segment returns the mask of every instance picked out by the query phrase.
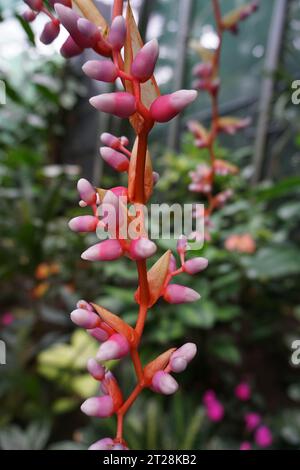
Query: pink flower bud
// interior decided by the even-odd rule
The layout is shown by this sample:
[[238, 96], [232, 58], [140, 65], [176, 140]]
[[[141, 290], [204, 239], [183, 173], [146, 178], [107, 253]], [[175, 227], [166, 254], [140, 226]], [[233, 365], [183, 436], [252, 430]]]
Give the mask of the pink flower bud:
[[200, 78], [207, 78], [211, 77], [213, 70], [213, 68], [212, 63], [208, 62], [206, 63], [202, 63], [195, 66], [193, 70], [193, 75], [194, 75]]
[[32, 10], [36, 11], [40, 11], [43, 7], [43, 0], [24, 0], [24, 1]]
[[83, 309], [76, 309], [78, 310], [74, 310], [71, 314], [71, 318], [72, 322], [76, 324], [78, 326], [87, 329], [92, 329], [98, 326], [101, 320], [97, 314], [93, 313]]
[[204, 405], [207, 406], [208, 406], [212, 403], [216, 401], [216, 393], [212, 390], [207, 390], [204, 395], [202, 400]]
[[172, 272], [176, 271], [177, 267], [176, 260], [174, 256], [175, 255], [171, 255], [170, 260], [169, 269], [169, 273], [174, 273]]
[[30, 9], [28, 9], [24, 12], [23, 12], [22, 16], [24, 20], [30, 23], [31, 22], [35, 20], [37, 16], [37, 12], [36, 14], [33, 10]]
[[77, 188], [80, 196], [83, 201], [88, 205], [92, 205], [96, 203], [96, 192], [94, 187], [85, 179], [80, 179], [77, 184]]
[[105, 375], [105, 368], [100, 364], [93, 358], [92, 358], [88, 360], [87, 364], [87, 368], [89, 372], [96, 380], [101, 381], [104, 379]]
[[99, 221], [97, 217], [86, 215], [88, 216], [82, 216], [74, 218], [69, 222], [69, 227], [72, 231], [77, 232], [95, 232], [97, 228]]
[[242, 442], [240, 446], [240, 450], [243, 451], [248, 451], [252, 450], [252, 446], [251, 446], [250, 442], [246, 441], [244, 442]]
[[88, 261], [113, 261], [119, 259], [123, 254], [123, 250], [118, 240], [105, 240], [105, 241], [95, 245], [91, 247], [82, 254], [81, 258]]
[[121, 16], [116, 16], [111, 24], [111, 28], [108, 37], [108, 41], [114, 50], [121, 50], [124, 45], [126, 38], [126, 24], [125, 19]]
[[91, 39], [86, 37], [79, 31], [77, 23], [80, 17], [73, 9], [65, 6], [61, 4], [55, 3], [55, 10], [57, 14], [59, 19], [77, 45], [81, 48], [87, 48], [93, 46]]
[[112, 416], [114, 412], [114, 406], [113, 401], [111, 397], [107, 395], [100, 397], [93, 397], [86, 400], [81, 406], [81, 411], [88, 416], [103, 418]]
[[96, 45], [98, 41], [102, 38], [100, 31], [94, 23], [85, 18], [79, 18], [77, 21], [77, 26], [79, 31], [82, 35], [84, 37], [89, 41], [91, 45]]
[[196, 356], [197, 352], [197, 348], [195, 344], [191, 343], [187, 343], [175, 351], [172, 355], [170, 359], [170, 363], [171, 369], [173, 372], [178, 373], [183, 372], [186, 368], [189, 362]]
[[40, 41], [44, 44], [47, 45], [53, 42], [59, 34], [60, 30], [59, 22], [56, 19], [55, 21], [51, 21], [47, 23], [45, 25], [40, 37]]
[[65, 58], [68, 59], [77, 56], [83, 52], [83, 49], [78, 46], [72, 38], [73, 37], [69, 36], [62, 46], [60, 50], [61, 55]]
[[270, 430], [267, 426], [260, 426], [257, 430], [255, 434], [255, 441], [258, 446], [264, 448], [270, 447], [273, 443], [273, 439], [272, 434]]
[[89, 77], [96, 80], [106, 82], [113, 82], [117, 79], [118, 75], [118, 71], [114, 64], [111, 60], [101, 60], [103, 61], [95, 60], [90, 60], [84, 64], [82, 68], [85, 74]]
[[118, 92], [100, 95], [90, 98], [90, 104], [100, 111], [114, 115], [121, 118], [128, 118], [135, 113], [136, 109], [136, 101], [134, 96], [129, 93], [125, 92]]
[[120, 139], [113, 135], [109, 133], [103, 133], [100, 138], [102, 143], [106, 146], [112, 148], [116, 149], [120, 147]]
[[128, 354], [130, 350], [130, 346], [127, 340], [123, 335], [117, 334], [113, 334], [106, 342], [101, 345], [98, 352], [96, 357], [98, 361], [104, 361], [116, 359], [120, 359], [124, 357]]
[[248, 401], [251, 397], [251, 389], [248, 383], [244, 382], [241, 382], [235, 389], [235, 396], [241, 401]]
[[109, 147], [103, 147], [101, 148], [100, 149], [100, 153], [104, 161], [117, 171], [120, 172], [127, 172], [129, 168], [129, 160], [124, 154], [117, 151]]
[[195, 291], [194, 290], [187, 287], [175, 284], [170, 284], [166, 289], [163, 297], [168, 303], [173, 304], [178, 304], [189, 303], [194, 302], [200, 299], [200, 295]]
[[179, 239], [177, 243], [177, 252], [180, 254], [185, 254], [187, 250], [188, 246], [188, 239], [183, 234]]
[[143, 46], [143, 47], [137, 54], [132, 64], [131, 68], [131, 72], [133, 76], [141, 82], [145, 82], [151, 78], [154, 72], [155, 66], [158, 59], [159, 53], [159, 47], [158, 43], [156, 39], [154, 39]]
[[176, 116], [191, 103], [196, 100], [197, 96], [197, 91], [193, 90], [182, 90], [172, 94], [159, 97], [152, 103], [150, 110], [151, 115], [154, 120], [161, 123], [168, 122]]
[[93, 329], [89, 329], [87, 330], [89, 334], [99, 342], [101, 343], [105, 342], [109, 338], [109, 334], [107, 332], [100, 328], [95, 328]]
[[174, 378], [169, 374], [164, 372], [165, 371], [159, 371], [153, 376], [152, 383], [152, 387], [151, 387], [155, 392], [160, 393], [166, 395], [171, 395], [175, 393], [178, 389], [178, 384]]
[[197, 274], [198, 273], [206, 269], [208, 265], [208, 261], [206, 258], [202, 258], [198, 257], [200, 258], [195, 258], [185, 262], [183, 267], [185, 272], [191, 275]]
[[224, 415], [224, 408], [222, 404], [218, 401], [217, 400], [212, 402], [207, 406], [206, 411], [207, 415], [210, 420], [214, 422], [219, 422], [223, 419]]
[[261, 416], [257, 413], [252, 412], [245, 414], [245, 418], [246, 430], [249, 432], [251, 432], [255, 430], [260, 424], [262, 420]]
[[129, 145], [129, 140], [126, 136], [122, 136], [121, 139], [121, 144], [126, 147]]
[[93, 306], [89, 304], [89, 303], [84, 300], [81, 300], [77, 302], [76, 306], [79, 310], [80, 309], [86, 310], [90, 312], [94, 312]]
[[157, 246], [150, 240], [146, 238], [140, 238], [131, 242], [129, 252], [132, 259], [137, 260], [141, 260], [146, 259], [151, 257], [155, 254], [157, 250]]
[[159, 173], [155, 172], [153, 172], [153, 182], [154, 186], [156, 186], [160, 179], [160, 177]]
[[91, 445], [88, 450], [97, 451], [101, 450], [106, 451], [108, 451], [113, 450], [114, 446], [114, 442], [113, 439], [109, 438], [104, 438]]

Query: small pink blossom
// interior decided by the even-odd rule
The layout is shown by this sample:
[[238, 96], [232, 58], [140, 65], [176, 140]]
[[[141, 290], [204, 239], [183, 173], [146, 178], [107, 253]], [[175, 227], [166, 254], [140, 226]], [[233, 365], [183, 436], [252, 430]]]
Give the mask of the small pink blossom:
[[243, 383], [238, 384], [235, 389], [235, 396], [241, 401], [248, 401], [251, 397], [251, 389], [249, 384], [245, 382], [241, 382]]
[[270, 447], [272, 445], [273, 441], [273, 437], [271, 431], [267, 426], [263, 425], [257, 429], [257, 430], [255, 434], [255, 441], [258, 446], [264, 448]]
[[250, 432], [254, 431], [260, 424], [262, 420], [261, 416], [257, 413], [251, 412], [245, 415], [245, 422], [247, 431]]

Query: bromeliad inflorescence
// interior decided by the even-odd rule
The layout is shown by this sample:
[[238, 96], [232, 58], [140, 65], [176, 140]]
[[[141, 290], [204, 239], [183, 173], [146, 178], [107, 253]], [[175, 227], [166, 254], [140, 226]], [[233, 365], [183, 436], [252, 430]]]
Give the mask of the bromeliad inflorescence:
[[[26, 20], [33, 21], [38, 14], [45, 14], [50, 18], [41, 35], [41, 40], [48, 45], [58, 34], [62, 24], [70, 34], [61, 50], [62, 56], [69, 57], [79, 54], [86, 48], [90, 48], [106, 59], [88, 61], [83, 67], [84, 72], [90, 79], [113, 83], [118, 79], [122, 82], [124, 90], [92, 97], [90, 102], [97, 110], [130, 120], [136, 134], [136, 139], [130, 151], [129, 139], [105, 133], [100, 137], [103, 144], [99, 151], [103, 160], [118, 172], [128, 174], [128, 186], [108, 189], [94, 188], [87, 180], [81, 179], [78, 183], [81, 208], [90, 208], [90, 213], [69, 221], [70, 229], [76, 232], [106, 232], [107, 239], [90, 247], [82, 255], [82, 259], [90, 261], [113, 261], [125, 256], [137, 265], [138, 285], [134, 298], [139, 308], [135, 327], [130, 326], [118, 316], [102, 307], [90, 302], [80, 301], [71, 315], [72, 322], [86, 330], [101, 343], [96, 357], [88, 361], [87, 368], [94, 379], [100, 382], [101, 395], [90, 398], [83, 403], [81, 409], [87, 415], [101, 418], [117, 415], [117, 432], [115, 438], [105, 438], [89, 447], [94, 450], [123, 450], [128, 447], [123, 438], [123, 421], [125, 415], [143, 389], [148, 388], [157, 393], [168, 395], [177, 392], [178, 384], [172, 374], [183, 372], [196, 354], [197, 346], [191, 343], [168, 350], [144, 366], [140, 362], [139, 350], [148, 311], [161, 298], [172, 305], [197, 301], [201, 296], [191, 288], [173, 283], [174, 278], [183, 272], [193, 276], [205, 269], [208, 263], [204, 258], [187, 259], [188, 241], [184, 236], [178, 241], [177, 250], [180, 260], [179, 267], [171, 251], [167, 251], [151, 268], [147, 268], [146, 260], [155, 254], [157, 247], [148, 237], [141, 213], [141, 207], [149, 201], [158, 178], [152, 167], [150, 154], [148, 150], [148, 136], [155, 124], [170, 121], [197, 98], [196, 90], [183, 90], [161, 97], [153, 73], [160, 52], [156, 39], [144, 45], [142, 41], [128, 0], [126, 20], [123, 16], [123, 0], [114, 0], [113, 5], [113, 17], [110, 27], [91, 0], [67, 0], [45, 3], [41, 0], [25, 0], [31, 9], [24, 13]], [[123, 358], [130, 355], [137, 375], [137, 384], [129, 397], [124, 399], [119, 384], [113, 374], [105, 368], [105, 361]], [[134, 233], [127, 228], [138, 218], [139, 222]]]

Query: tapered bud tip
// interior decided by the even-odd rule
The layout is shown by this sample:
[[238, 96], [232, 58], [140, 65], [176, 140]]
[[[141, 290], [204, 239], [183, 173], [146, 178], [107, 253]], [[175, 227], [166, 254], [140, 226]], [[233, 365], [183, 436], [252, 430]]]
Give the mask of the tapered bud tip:
[[87, 62], [83, 65], [82, 69], [86, 75], [93, 79], [109, 83], [115, 81], [118, 75], [118, 72], [115, 66], [111, 60], [106, 60], [100, 61], [96, 60], [92, 60]]
[[79, 18], [77, 22], [77, 26], [80, 32], [87, 38], [91, 38], [95, 37], [95, 39], [99, 33], [99, 39], [100, 37], [100, 32], [95, 24], [85, 18]]
[[171, 102], [172, 106], [179, 111], [183, 110], [183, 109], [196, 100], [198, 93], [196, 90], [179, 90], [181, 91], [176, 92], [171, 95]]
[[107, 240], [103, 242], [95, 245], [91, 247], [87, 250], [81, 255], [82, 259], [89, 261], [112, 261], [117, 259], [121, 257], [123, 253], [123, 250], [118, 240]]
[[118, 152], [115, 150], [109, 147], [104, 147], [100, 148], [100, 153], [104, 161], [106, 161], [111, 167], [120, 172], [124, 172], [128, 171], [129, 167], [129, 161], [127, 157], [122, 153]]
[[97, 397], [93, 397], [86, 400], [81, 406], [81, 411], [89, 416], [98, 417], [108, 417], [113, 414], [114, 408], [113, 401], [111, 397], [107, 395], [108, 396]]
[[100, 321], [99, 317], [96, 314], [83, 309], [76, 309], [78, 310], [74, 310], [71, 314], [71, 318], [72, 322], [76, 324], [76, 325], [86, 329], [91, 329], [97, 327]]
[[91, 216], [81, 216], [73, 219], [68, 224], [70, 229], [75, 232], [84, 232], [82, 233], [92, 232], [96, 231], [99, 221], [97, 217]]
[[97, 361], [104, 361], [116, 359], [120, 359], [126, 356], [129, 352], [130, 348], [129, 344], [127, 340], [123, 335], [117, 334], [113, 334], [110, 339], [101, 345], [97, 354]]
[[197, 346], [193, 343], [186, 343], [175, 351], [172, 356], [172, 358], [182, 357], [184, 358], [189, 362], [196, 356], [197, 352]]
[[104, 379], [105, 375], [105, 368], [100, 364], [93, 358], [92, 358], [88, 360], [87, 364], [87, 368], [89, 372], [96, 380], [101, 381]]
[[121, 16], [117, 16], [113, 21], [111, 27], [108, 38], [108, 41], [114, 50], [120, 50], [124, 45], [126, 37], [126, 24], [125, 19]]
[[195, 258], [186, 262], [183, 267], [184, 267], [184, 271], [189, 274], [192, 275], [196, 274], [206, 269], [208, 265], [208, 261], [206, 258], [202, 258], [198, 257], [200, 258]]
[[118, 92], [114, 93], [104, 94], [93, 97], [89, 100], [91, 105], [100, 111], [111, 114], [113, 114], [121, 118], [127, 118], [134, 114], [136, 110], [136, 101], [134, 96], [129, 93], [125, 92]]
[[174, 284], [172, 284], [167, 287], [164, 294], [164, 298], [168, 303], [172, 304], [176, 304], [189, 303], [194, 302], [200, 299], [200, 295], [195, 291], [192, 289], [182, 286]]
[[131, 71], [133, 76], [139, 80], [139, 81], [144, 82], [150, 79], [154, 72], [154, 70], [159, 54], [159, 47], [158, 43], [156, 39], [154, 39], [146, 44], [137, 54], [132, 64]]
[[174, 378], [169, 374], [162, 371], [158, 371], [153, 377], [152, 382], [152, 386], [154, 390], [165, 395], [171, 395], [175, 393], [178, 389], [178, 384]]
[[107, 133], [103, 133], [100, 137], [101, 142], [108, 147], [114, 148], [118, 148], [120, 144], [120, 140], [115, 136], [113, 134]]
[[114, 444], [114, 443], [113, 439], [109, 438], [104, 438], [91, 445], [88, 450], [95, 451], [104, 450], [113, 450]]
[[80, 195], [81, 199], [89, 205], [95, 204], [96, 202], [96, 193], [94, 187], [85, 179], [80, 179], [77, 184], [77, 188]]

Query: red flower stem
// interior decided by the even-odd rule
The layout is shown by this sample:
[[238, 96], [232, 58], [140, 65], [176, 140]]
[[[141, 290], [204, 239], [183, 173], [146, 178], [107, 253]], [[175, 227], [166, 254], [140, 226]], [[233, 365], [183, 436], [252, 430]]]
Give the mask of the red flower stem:
[[123, 12], [124, 0], [114, 0], [113, 11], [113, 15], [112, 13], [113, 19], [118, 16], [122, 16], [123, 14]]
[[143, 380], [143, 370], [140, 358], [138, 352], [137, 347], [131, 350], [131, 356], [135, 370], [139, 382], [140, 384]]
[[118, 411], [117, 414], [117, 421], [118, 419], [117, 427], [117, 431], [116, 440], [120, 442], [124, 441], [123, 440], [123, 422], [125, 414], [126, 414], [130, 407], [131, 407], [142, 391], [144, 387], [143, 385], [139, 383], [133, 391], [126, 401]]

